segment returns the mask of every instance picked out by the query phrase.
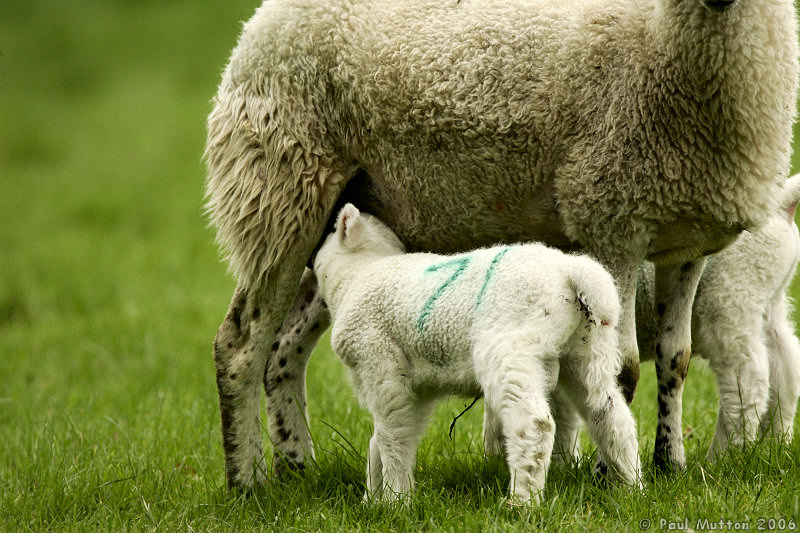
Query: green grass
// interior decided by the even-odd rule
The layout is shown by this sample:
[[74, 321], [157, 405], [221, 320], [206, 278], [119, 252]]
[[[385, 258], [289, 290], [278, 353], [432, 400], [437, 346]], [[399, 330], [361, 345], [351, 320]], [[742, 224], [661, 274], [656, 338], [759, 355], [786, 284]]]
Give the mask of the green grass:
[[[477, 406], [460, 418], [452, 441], [447, 438], [447, 426], [467, 401], [455, 399], [440, 406], [419, 451], [418, 492], [407, 506], [372, 507], [362, 504], [364, 458], [372, 423], [351, 395], [343, 367], [324, 341], [311, 361], [308, 378], [311, 426], [317, 446], [317, 462], [300, 478], [270, 484], [250, 498], [228, 493], [225, 488], [211, 342], [234, 290], [202, 214], [204, 120], [222, 68], [243, 20], [251, 15], [257, 1], [205, 2], [2, 0], [0, 8], [0, 531], [206, 530], [525, 530], [535, 526], [571, 531], [637, 529], [640, 518], [667, 518], [750, 519], [754, 529], [758, 517], [800, 519], [800, 438], [791, 445], [762, 443], [711, 465], [702, 457], [713, 433], [716, 396], [712, 374], [701, 360], [693, 362], [685, 403], [689, 466], [685, 474], [648, 479], [643, 493], [598, 488], [590, 475], [591, 456], [577, 469], [555, 468], [549, 479], [543, 505], [530, 510], [509, 509], [503, 502], [509, 476], [500, 462], [483, 459], [480, 441], [481, 409]], [[634, 407], [648, 472], [655, 431], [655, 383], [652, 367], [646, 367]]]

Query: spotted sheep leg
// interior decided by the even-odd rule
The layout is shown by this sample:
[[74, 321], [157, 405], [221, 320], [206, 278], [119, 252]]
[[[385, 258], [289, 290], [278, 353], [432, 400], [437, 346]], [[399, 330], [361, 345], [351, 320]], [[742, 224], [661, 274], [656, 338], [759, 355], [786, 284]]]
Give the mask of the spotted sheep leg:
[[654, 455], [654, 465], [659, 470], [683, 469], [686, 464], [682, 427], [682, 393], [691, 355], [691, 314], [695, 292], [705, 264], [705, 257], [679, 265], [656, 266], [656, 309], [659, 319], [659, 325], [655, 348], [655, 359], [658, 388], [658, 419]]

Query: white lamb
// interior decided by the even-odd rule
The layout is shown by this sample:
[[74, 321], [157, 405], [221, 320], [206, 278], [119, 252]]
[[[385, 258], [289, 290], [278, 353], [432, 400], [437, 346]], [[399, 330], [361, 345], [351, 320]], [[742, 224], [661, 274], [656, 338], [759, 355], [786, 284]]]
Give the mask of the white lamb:
[[658, 384], [675, 383], [659, 422], [674, 431], [653, 453], [657, 466], [683, 466], [680, 396], [690, 354], [690, 307], [705, 255], [730, 243], [742, 229], [758, 227], [775, 211], [777, 191], [788, 173], [798, 76], [797, 19], [793, 0], [266, 0], [246, 24], [223, 75], [207, 125], [208, 209], [239, 285], [214, 343], [228, 485], [248, 488], [265, 477], [259, 418], [259, 383], [267, 382], [270, 436], [277, 453], [299, 468], [313, 453], [311, 439], [293, 398], [305, 403], [305, 364], [318, 334], [321, 309], [306, 276], [301, 297], [296, 298], [303, 272], [324, 233], [327, 221], [347, 200], [384, 221], [411, 252], [457, 253], [493, 244], [538, 241], [564, 249], [579, 248], [599, 260], [616, 280], [621, 300], [619, 339], [623, 362], [619, 380], [627, 400], [633, 397], [639, 370], [634, 314], [637, 268], [646, 257], [659, 263], [657, 279], [666, 309], [658, 342], [662, 348]]
[[640, 471], [635, 423], [615, 380], [620, 366], [615, 327], [618, 321], [619, 303], [613, 279], [598, 263], [585, 256], [570, 256], [538, 244], [487, 248], [460, 255], [404, 254], [404, 246], [385, 224], [347, 203], [337, 218], [336, 231], [327, 237], [314, 262], [319, 288], [332, 313], [332, 346], [348, 367], [361, 403], [374, 415], [374, 434], [370, 442], [367, 479], [368, 495], [388, 500], [400, 498], [412, 489], [416, 447], [436, 398], [446, 394], [484, 395], [486, 408], [499, 419], [511, 478], [511, 502], [538, 503], [552, 452], [555, 424], [547, 401], [554, 389], [564, 390], [588, 424], [589, 431], [615, 473], [628, 484], [638, 483]]
[[[800, 258], [800, 237], [794, 221], [795, 210], [800, 199], [800, 175], [795, 175], [784, 183], [779, 210], [760, 230], [743, 232], [736, 242], [709, 260], [699, 283], [692, 314], [692, 337], [694, 353], [708, 359], [717, 377], [719, 392], [719, 407], [716, 430], [708, 456], [713, 459], [730, 445], [753, 440], [759, 433], [790, 439], [800, 391], [800, 343], [795, 335], [787, 292]], [[656, 358], [657, 346], [653, 332], [657, 329], [659, 306], [653, 295], [653, 266], [645, 264], [640, 271], [640, 285], [637, 297], [637, 320], [642, 360]], [[666, 429], [658, 425], [656, 440], [667, 438]], [[669, 393], [669, 383], [659, 393], [659, 400]]]

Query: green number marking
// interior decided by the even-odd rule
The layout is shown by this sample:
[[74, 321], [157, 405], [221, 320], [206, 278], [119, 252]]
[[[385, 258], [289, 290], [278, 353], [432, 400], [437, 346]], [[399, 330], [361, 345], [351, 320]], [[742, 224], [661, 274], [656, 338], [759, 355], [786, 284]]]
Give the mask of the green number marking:
[[484, 281], [478, 294], [476, 302], [476, 309], [481, 303], [485, 294], [486, 290], [491, 278], [492, 277], [499, 262], [502, 258], [502, 257], [512, 248], [508, 247], [501, 250], [492, 260], [490, 265], [485, 274]]
[[470, 256], [465, 256], [453, 259], [449, 261], [428, 267], [425, 272], [428, 273], [454, 268], [453, 274], [442, 283], [427, 300], [424, 305], [418, 320], [417, 325], [418, 330], [422, 331], [426, 321], [435, 303], [442, 295], [449, 285], [451, 285], [465, 270], [471, 261]]
[[[443, 294], [446, 289], [464, 272], [471, 262], [471, 256], [462, 256], [446, 262], [433, 265], [427, 268], [424, 272], [429, 273], [450, 269], [454, 269], [452, 275], [443, 282], [433, 293], [424, 304], [417, 323], [418, 330], [422, 331], [427, 320], [436, 302]], [[476, 305], [476, 310], [483, 300], [485, 293], [498, 264], [503, 257], [512, 247], [506, 247], [499, 251], [492, 260], [485, 274], [484, 281], [477, 296]]]

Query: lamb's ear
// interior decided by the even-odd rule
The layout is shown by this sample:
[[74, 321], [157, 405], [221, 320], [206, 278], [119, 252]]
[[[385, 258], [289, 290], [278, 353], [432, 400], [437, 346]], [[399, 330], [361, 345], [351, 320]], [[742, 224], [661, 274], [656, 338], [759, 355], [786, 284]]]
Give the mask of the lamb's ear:
[[360, 243], [363, 233], [363, 228], [364, 222], [358, 209], [352, 204], [348, 203], [342, 209], [339, 214], [337, 221], [337, 233], [342, 241], [350, 246], [355, 246]]

